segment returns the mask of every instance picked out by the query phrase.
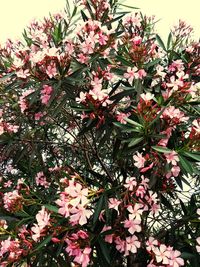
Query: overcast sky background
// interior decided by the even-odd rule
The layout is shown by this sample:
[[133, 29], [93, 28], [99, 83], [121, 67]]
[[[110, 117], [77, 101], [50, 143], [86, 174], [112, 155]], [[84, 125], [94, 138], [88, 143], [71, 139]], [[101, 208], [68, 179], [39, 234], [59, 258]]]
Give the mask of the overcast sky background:
[[[14, 39], [20, 37], [23, 30], [30, 21], [34, 18], [42, 18], [50, 13], [48, 12], [55, 13], [62, 10], [65, 6], [65, 0], [1, 0], [0, 19], [0, 42], [4, 42], [8, 38]], [[131, 0], [127, 0], [122, 3], [129, 5], [141, 8], [143, 14], [151, 15], [155, 15], [157, 19], [161, 19], [157, 24], [156, 28], [159, 34], [165, 39], [170, 30], [171, 26], [177, 23], [179, 18], [186, 21], [188, 23], [194, 28], [194, 38], [197, 39], [200, 37], [200, 21], [199, 17], [200, 5], [200, 0]], [[68, 0], [72, 3], [74, 1]]]

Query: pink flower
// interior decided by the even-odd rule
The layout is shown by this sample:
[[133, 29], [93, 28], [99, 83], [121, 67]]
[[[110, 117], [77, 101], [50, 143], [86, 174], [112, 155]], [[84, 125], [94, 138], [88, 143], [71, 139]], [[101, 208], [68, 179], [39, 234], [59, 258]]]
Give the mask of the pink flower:
[[51, 214], [47, 214], [49, 213], [45, 211], [45, 207], [43, 206], [42, 205], [42, 209], [37, 213], [36, 218], [38, 225], [40, 228], [41, 229], [42, 229], [48, 225], [49, 225], [50, 215]]
[[55, 64], [50, 64], [52, 65], [47, 66], [46, 70], [46, 74], [50, 77], [48, 78], [52, 78], [56, 76], [57, 74], [57, 70]]
[[52, 91], [53, 93], [53, 88], [51, 86], [47, 85], [43, 85], [43, 91], [42, 89], [41, 94], [44, 94], [51, 95]]
[[108, 206], [109, 204], [109, 209], [115, 209], [118, 213], [118, 207], [121, 203], [121, 201], [120, 201], [115, 198], [110, 198], [109, 201]]
[[137, 189], [136, 192], [136, 196], [141, 196], [139, 197], [143, 198], [146, 192], [146, 188], [145, 190], [144, 186], [140, 185]]
[[31, 231], [35, 234], [32, 234], [32, 238], [35, 242], [36, 241], [40, 238], [41, 234], [41, 233], [45, 227], [49, 225], [50, 223], [49, 224], [50, 218], [50, 214], [47, 214], [49, 213], [45, 211], [45, 207], [43, 206], [42, 205], [42, 209], [38, 212], [36, 216], [37, 224], [33, 224], [35, 225], [31, 228]]
[[138, 78], [140, 79], [144, 79], [142, 78], [146, 77], [147, 74], [144, 69], [140, 69], [137, 73], [138, 74]]
[[157, 245], [158, 247], [158, 241], [152, 237], [148, 237], [150, 238], [146, 241], [146, 249], [149, 251], [154, 251], [156, 247]]
[[184, 122], [188, 120], [188, 117], [185, 117], [185, 114], [177, 108], [174, 107], [174, 106], [170, 106], [166, 108], [165, 109], [163, 113], [160, 118], [163, 118], [169, 120], [169, 119], [175, 123], [173, 124], [181, 124], [179, 123]]
[[136, 220], [134, 219], [141, 221], [141, 216], [143, 212], [143, 205], [138, 203], [135, 203], [134, 207], [130, 205], [129, 205], [127, 209], [129, 212], [129, 220]]
[[124, 186], [125, 187], [130, 191], [134, 191], [132, 190], [137, 186], [137, 182], [135, 177], [131, 177], [129, 178], [130, 177], [126, 178], [126, 180]]
[[[109, 234], [104, 236], [106, 237], [104, 238], [106, 242], [111, 243], [109, 244], [113, 243], [114, 235], [115, 234]], [[102, 234], [104, 232], [112, 229], [111, 226], [104, 226], [102, 230]]]
[[134, 45], [140, 45], [142, 41], [142, 40], [141, 36], [136, 36], [130, 41], [132, 41]]
[[74, 214], [72, 215], [70, 215], [70, 222], [73, 224], [78, 224], [83, 225], [87, 223], [87, 219], [89, 219], [93, 213], [92, 212], [92, 211], [86, 209], [80, 205], [79, 204], [76, 208], [74, 207], [70, 209], [70, 213]]
[[84, 102], [86, 99], [86, 93], [80, 92], [80, 93], [79, 97], [76, 98], [76, 102], [79, 103]]
[[101, 33], [98, 33], [99, 37], [98, 36], [99, 44], [102, 45], [106, 45], [106, 44], [108, 40], [108, 36], [105, 35]]
[[116, 117], [117, 121], [118, 121], [123, 124], [126, 124], [127, 122], [128, 121], [124, 120], [130, 116], [130, 113], [126, 113], [120, 112], [120, 113], [116, 115]]
[[17, 210], [21, 209], [22, 207], [22, 196], [20, 196], [17, 190], [13, 190], [15, 191], [9, 192], [4, 193], [3, 197], [3, 201], [4, 207], [6, 210], [11, 212]]
[[124, 239], [123, 241], [120, 237], [116, 237], [114, 243], [115, 241], [116, 246], [116, 249], [121, 252], [125, 251], [125, 244], [126, 246]]
[[77, 60], [83, 64], [86, 64], [88, 61], [89, 59], [90, 58], [82, 53], [81, 53], [79, 54], [78, 55], [78, 59]]
[[41, 185], [42, 186], [46, 187], [44, 188], [49, 188], [50, 184], [51, 183], [47, 182], [46, 178], [43, 172], [38, 172], [35, 178], [37, 186]]
[[[177, 165], [177, 163], [179, 160], [178, 154], [174, 151], [170, 152], [172, 153], [165, 153], [165, 157], [167, 161], [167, 163], [171, 163], [173, 165]], [[177, 170], [177, 169], [175, 169], [174, 171], [176, 174]]]
[[146, 102], [144, 103], [146, 103], [153, 99], [154, 98], [154, 94], [152, 94], [148, 92], [146, 94], [144, 93], [139, 96]]
[[42, 104], [47, 105], [51, 96], [49, 95], [45, 95], [47, 94], [43, 95], [40, 97]]
[[73, 241], [69, 239], [64, 240], [66, 241], [67, 245], [66, 251], [69, 255], [70, 256], [76, 256], [81, 254], [81, 250], [78, 243]]
[[17, 71], [16, 72], [17, 77], [24, 79], [25, 79], [29, 76], [30, 76], [29, 70], [25, 70], [21, 69]]
[[137, 152], [137, 154], [133, 156], [134, 161], [135, 161], [134, 165], [138, 168], [143, 168], [144, 166], [144, 164], [146, 160], [142, 155], [141, 153]]
[[60, 199], [59, 199], [54, 202], [59, 206], [60, 206], [59, 211], [58, 209], [58, 213], [62, 215], [66, 218], [69, 217], [70, 213], [68, 212], [70, 211], [69, 206], [69, 200], [64, 193], [61, 193], [60, 195]]
[[41, 231], [40, 227], [36, 224], [33, 225], [35, 226], [31, 227], [31, 231], [33, 232], [32, 237], [32, 238], [36, 243], [37, 241], [40, 237], [41, 233]]
[[170, 253], [165, 245], [161, 244], [159, 248], [155, 248], [154, 252], [155, 254], [156, 260], [158, 263], [162, 262], [164, 264], [169, 264]]
[[90, 261], [90, 258], [91, 248], [87, 247], [82, 251], [80, 251], [79, 255], [77, 255], [74, 259], [74, 261], [80, 264], [81, 264], [82, 267], [87, 267]]
[[139, 248], [141, 244], [138, 240], [138, 239], [134, 234], [133, 236], [127, 237], [125, 241], [125, 255], [129, 255], [129, 252], [135, 253], [137, 252], [137, 248]]
[[132, 85], [134, 78], [138, 78], [138, 77], [137, 73], [136, 73], [138, 69], [136, 68], [138, 67], [130, 68], [132, 67], [128, 67], [127, 70], [128, 71], [124, 74], [124, 78], [128, 79], [129, 84], [131, 84]]
[[82, 43], [81, 47], [82, 45], [81, 49], [82, 47], [82, 52], [85, 54], [92, 54], [94, 52], [94, 48], [95, 44], [93, 41], [93, 43], [88, 39], [87, 39]]
[[177, 177], [179, 175], [180, 171], [180, 167], [175, 165], [171, 168], [171, 172], [167, 173], [166, 177], [168, 178], [172, 177], [170, 176]]
[[88, 188], [83, 188], [81, 184], [77, 183], [73, 183], [75, 182], [72, 180], [69, 181], [69, 186], [65, 189], [65, 193], [66, 193], [71, 197], [74, 199], [71, 199], [69, 203], [73, 206], [75, 207], [76, 206], [79, 204], [83, 205], [83, 206], [88, 203]]
[[128, 228], [129, 233], [134, 234], [135, 232], [139, 232], [141, 231], [141, 227], [140, 223], [141, 225], [141, 220], [125, 220], [124, 223], [124, 227], [127, 228]]
[[170, 263], [169, 261], [170, 267], [176, 267], [183, 266], [184, 264], [184, 260], [178, 256], [182, 255], [181, 254], [180, 251], [177, 250], [173, 251], [174, 250], [170, 251]]

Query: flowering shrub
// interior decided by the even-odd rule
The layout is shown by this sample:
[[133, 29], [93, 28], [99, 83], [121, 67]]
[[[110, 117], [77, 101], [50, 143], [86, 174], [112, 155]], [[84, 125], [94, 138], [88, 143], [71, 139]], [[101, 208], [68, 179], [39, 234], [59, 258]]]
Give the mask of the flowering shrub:
[[199, 188], [200, 130], [199, 106], [200, 74], [200, 43], [190, 40], [191, 27], [181, 21], [171, 31], [166, 45], [154, 31], [155, 18], [144, 16], [139, 12], [134, 13], [122, 12], [116, 0], [79, 1], [71, 14], [67, 8], [64, 14], [52, 15], [40, 22], [34, 20], [24, 32], [22, 41], [13, 42], [9, 39], [0, 50], [1, 104], [0, 119], [0, 266], [116, 266], [159, 267], [200, 266], [200, 207]]

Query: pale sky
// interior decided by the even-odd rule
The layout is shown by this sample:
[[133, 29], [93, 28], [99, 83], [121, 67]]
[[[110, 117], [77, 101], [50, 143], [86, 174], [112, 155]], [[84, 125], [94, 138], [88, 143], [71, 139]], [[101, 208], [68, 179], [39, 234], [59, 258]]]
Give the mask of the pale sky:
[[[0, 0], [0, 42], [4, 42], [8, 38], [14, 39], [20, 37], [23, 30], [30, 21], [34, 18], [41, 18], [44, 16], [48, 16], [49, 12], [54, 13], [62, 11], [65, 6], [65, 0]], [[195, 32], [194, 36], [197, 40], [200, 35], [200, 21], [199, 16], [200, 4], [200, 0], [132, 0], [127, 0], [122, 3], [129, 5], [140, 7], [143, 14], [151, 15], [155, 15], [157, 19], [162, 19], [157, 24], [156, 28], [157, 28], [159, 34], [166, 39], [166, 36], [169, 32], [170, 27], [176, 23], [179, 18], [184, 20], [188, 22], [194, 28]], [[74, 1], [68, 0], [72, 3]]]

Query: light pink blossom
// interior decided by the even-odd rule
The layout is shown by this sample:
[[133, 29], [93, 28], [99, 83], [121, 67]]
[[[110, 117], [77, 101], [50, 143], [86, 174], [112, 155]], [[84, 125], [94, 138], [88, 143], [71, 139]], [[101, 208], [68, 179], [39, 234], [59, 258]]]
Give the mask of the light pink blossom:
[[144, 166], [144, 164], [146, 160], [142, 155], [141, 153], [137, 152], [138, 153], [134, 155], [133, 158], [135, 162], [134, 161], [134, 165], [138, 168], [143, 168]]
[[[177, 152], [173, 151], [170, 153], [165, 153], [165, 157], [167, 161], [167, 163], [170, 163], [175, 166], [175, 164], [176, 166], [178, 161], [179, 163], [179, 158]], [[175, 174], [177, 170], [175, 168], [174, 172]]]

